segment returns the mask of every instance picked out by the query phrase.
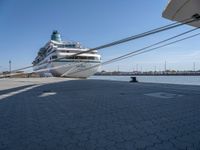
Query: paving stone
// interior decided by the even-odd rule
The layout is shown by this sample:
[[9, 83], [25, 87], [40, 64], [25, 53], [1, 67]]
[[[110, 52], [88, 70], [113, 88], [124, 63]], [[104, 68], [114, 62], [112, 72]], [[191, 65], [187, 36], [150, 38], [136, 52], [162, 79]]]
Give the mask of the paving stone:
[[[18, 150], [43, 150], [47, 149], [70, 150], [93, 150], [97, 149], [114, 150], [120, 149], [129, 150], [135, 149], [142, 150], [166, 150], [183, 149], [192, 150], [200, 149], [200, 86], [186, 86], [158, 84], [147, 84], [143, 83], [131, 84], [124, 82], [107, 81], [85, 80], [78, 80], [76, 81], [68, 81], [56, 83], [51, 83], [38, 86], [32, 89], [0, 100], [0, 149], [10, 150], [14, 149]], [[0, 93], [9, 94], [9, 91], [26, 88], [22, 86], [21, 81], [18, 88], [16, 89], [18, 82], [15, 82], [15, 88], [13, 89], [10, 83], [0, 81]], [[155, 97], [147, 93], [166, 93], [172, 96], [169, 98]], [[41, 91], [50, 90], [57, 94], [40, 97]], [[31, 84], [25, 81], [23, 85], [29, 86]], [[10, 90], [6, 90], [3, 86], [10, 86]]]
[[147, 147], [146, 150], [177, 150], [177, 148], [175, 148], [172, 144], [168, 142], [165, 142], [161, 144], [157, 144], [151, 147]]

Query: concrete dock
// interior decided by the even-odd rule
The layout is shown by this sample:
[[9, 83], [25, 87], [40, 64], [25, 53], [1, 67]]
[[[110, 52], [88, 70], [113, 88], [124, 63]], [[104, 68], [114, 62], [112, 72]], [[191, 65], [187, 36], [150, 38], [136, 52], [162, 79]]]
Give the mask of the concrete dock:
[[0, 79], [0, 150], [200, 150], [200, 86], [170, 85], [166, 84], [134, 83], [113, 81], [91, 80], [74, 80], [51, 78], [43, 78], [39, 79]]

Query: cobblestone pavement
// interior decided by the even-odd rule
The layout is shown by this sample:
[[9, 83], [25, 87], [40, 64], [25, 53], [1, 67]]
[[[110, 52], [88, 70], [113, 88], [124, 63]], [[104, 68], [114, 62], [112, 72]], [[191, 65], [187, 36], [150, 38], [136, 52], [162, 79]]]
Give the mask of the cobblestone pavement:
[[[134, 83], [110, 81], [84, 80], [76, 80], [41, 85], [20, 93], [14, 93], [15, 95], [8, 96], [0, 100], [0, 150], [200, 150], [200, 86], [194, 86], [173, 85], [161, 84], [156, 84]], [[1, 90], [0, 95], [9, 93], [12, 89]], [[13, 90], [18, 90], [27, 86], [18, 87]], [[32, 82], [30, 86], [34, 86]]]

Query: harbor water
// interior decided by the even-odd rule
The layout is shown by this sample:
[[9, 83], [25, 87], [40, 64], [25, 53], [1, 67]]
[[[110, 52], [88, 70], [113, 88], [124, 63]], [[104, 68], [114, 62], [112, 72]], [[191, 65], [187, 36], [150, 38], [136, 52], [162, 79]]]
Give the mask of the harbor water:
[[[160, 83], [175, 84], [192, 85], [200, 85], [200, 76], [135, 76], [139, 82], [152, 83]], [[131, 76], [93, 76], [89, 78], [92, 79], [105, 80], [122, 81], [129, 81], [131, 80]]]

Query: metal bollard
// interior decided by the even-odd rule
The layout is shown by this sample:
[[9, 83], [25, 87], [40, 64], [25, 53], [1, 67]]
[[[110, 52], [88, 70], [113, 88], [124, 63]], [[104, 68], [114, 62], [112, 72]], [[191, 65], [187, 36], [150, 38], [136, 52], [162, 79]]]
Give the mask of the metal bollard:
[[129, 81], [133, 83], [134, 82], [138, 82], [136, 77], [131, 77], [131, 81]]

